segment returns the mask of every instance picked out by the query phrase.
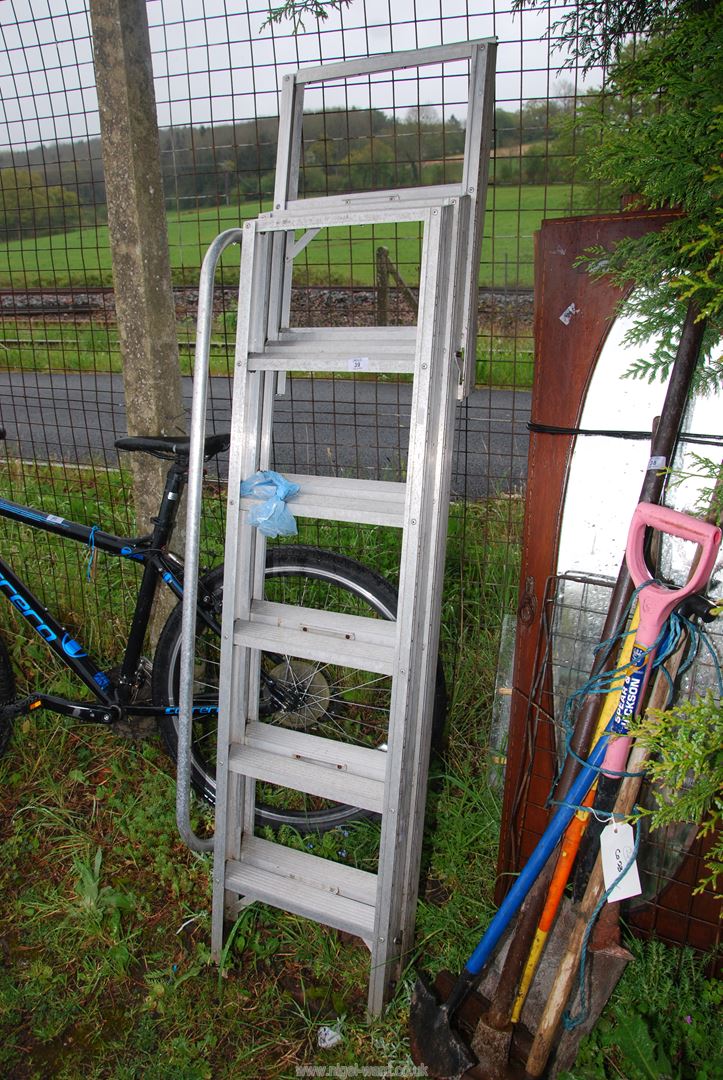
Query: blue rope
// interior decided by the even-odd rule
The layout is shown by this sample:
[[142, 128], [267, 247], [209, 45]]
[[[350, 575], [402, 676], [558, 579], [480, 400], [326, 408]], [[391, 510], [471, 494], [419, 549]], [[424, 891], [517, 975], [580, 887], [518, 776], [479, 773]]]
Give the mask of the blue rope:
[[[573, 1030], [585, 1022], [589, 1013], [589, 1005], [587, 999], [586, 977], [587, 955], [589, 940], [596, 921], [602, 909], [608, 898], [633, 865], [638, 855], [640, 840], [640, 830], [637, 830], [632, 854], [626, 865], [610, 886], [603, 894], [597, 904], [586, 927], [582, 941], [579, 971], [579, 987], [580, 1007], [578, 1013], [573, 1016], [568, 1009], [563, 1016], [563, 1025], [566, 1030]], [[640, 810], [636, 805], [633, 812]]]
[[[677, 648], [684, 632], [689, 634], [689, 643], [686, 655], [679, 669], [680, 675], [689, 669], [698, 654], [701, 644], [705, 645], [711, 655], [721, 693], [723, 695], [723, 676], [714, 646], [705, 631], [684, 616], [673, 612], [666, 621], [655, 642], [646, 652], [655, 651], [653, 668], [662, 670], [669, 683], [668, 706], [671, 702], [674, 687], [673, 682], [664, 664]], [[630, 667], [629, 663], [594, 675], [568, 697], [563, 710], [563, 725], [565, 732], [565, 755], [569, 755], [581, 765], [587, 765], [586, 761], [572, 749], [571, 743], [574, 727], [574, 717], [582, 700], [592, 694], [606, 694], [613, 690], [621, 689]], [[595, 646], [595, 653], [605, 650], [606, 657], [617, 641], [622, 641], [635, 631], [623, 631], [639, 593], [644, 587], [661, 582], [651, 580], [644, 583], [635, 590], [618, 627], [612, 637]], [[561, 763], [558, 763], [557, 770], [545, 805], [572, 807], [570, 803], [552, 798], [561, 772]], [[615, 771], [607, 769], [606, 774], [619, 779], [642, 776], [641, 772]], [[597, 774], [602, 771], [603, 765], [595, 767]], [[575, 806], [578, 811], [588, 809], [581, 806]]]
[[[706, 648], [710, 655], [717, 682], [719, 696], [723, 696], [723, 673], [718, 655], [709, 634], [703, 629], [697, 626], [693, 626], [693, 631], [695, 632], [698, 645], [698, 649], [702, 644]], [[692, 664], [694, 657], [688, 665]]]
[[92, 572], [96, 553], [95, 540], [95, 533], [100, 530], [99, 526], [93, 524], [88, 539], [88, 546], [89, 550], [86, 559], [86, 580], [90, 582], [92, 578]]

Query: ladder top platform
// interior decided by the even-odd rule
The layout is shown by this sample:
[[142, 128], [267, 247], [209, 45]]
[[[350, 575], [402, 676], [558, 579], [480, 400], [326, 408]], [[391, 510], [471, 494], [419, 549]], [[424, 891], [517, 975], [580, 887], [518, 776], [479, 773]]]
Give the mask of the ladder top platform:
[[306, 67], [283, 77], [285, 82], [292, 80], [300, 84], [331, 81], [339, 79], [381, 72], [402, 70], [458, 60], [469, 59], [477, 51], [498, 43], [496, 37], [471, 40], [443, 45], [357, 58], [334, 63]]
[[[408, 205], [401, 197], [389, 200], [389, 205], [381, 205], [378, 193], [357, 193], [340, 197], [338, 202], [331, 199], [319, 200], [296, 200], [282, 210], [269, 211], [260, 215], [257, 219], [244, 222], [244, 230], [250, 231], [254, 228], [260, 232], [284, 231], [302, 229], [322, 229], [338, 226], [354, 225], [358, 226], [392, 224], [407, 222], [423, 222], [439, 212], [439, 207], [457, 204], [463, 196], [459, 192], [459, 185], [453, 185], [454, 191], [445, 190], [445, 194], [427, 198], [422, 205], [418, 198], [413, 198]], [[374, 205], [365, 205], [368, 199], [373, 200]]]

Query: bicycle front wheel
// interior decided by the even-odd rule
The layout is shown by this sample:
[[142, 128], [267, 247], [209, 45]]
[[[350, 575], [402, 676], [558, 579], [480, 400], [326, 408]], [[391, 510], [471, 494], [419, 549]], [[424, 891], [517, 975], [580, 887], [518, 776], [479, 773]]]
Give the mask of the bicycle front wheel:
[[[259, 718], [264, 722], [356, 744], [380, 748], [386, 744], [392, 679], [378, 674], [276, 654], [263, 654]], [[268, 547], [265, 586], [266, 600], [390, 620], [396, 617], [397, 595], [392, 585], [378, 573], [345, 556], [298, 544]], [[307, 795], [261, 784], [257, 785], [257, 823], [275, 828], [287, 823], [302, 832], [322, 832], [371, 814], [350, 805], [323, 802]], [[160, 704], [177, 705], [180, 663], [181, 608], [178, 604], [160, 635], [153, 671], [154, 700]], [[193, 719], [191, 775], [195, 790], [210, 803], [215, 802], [216, 718], [213, 714]], [[209, 705], [217, 702], [219, 643], [217, 635], [199, 624], [195, 652], [194, 704]], [[220, 624], [223, 576], [221, 567], [203, 578], [198, 590], [213, 606]], [[435, 699], [435, 742], [441, 735], [445, 711], [445, 689], [440, 667], [438, 671]], [[177, 717], [171, 714], [161, 719], [161, 732], [172, 759], [177, 757]]]

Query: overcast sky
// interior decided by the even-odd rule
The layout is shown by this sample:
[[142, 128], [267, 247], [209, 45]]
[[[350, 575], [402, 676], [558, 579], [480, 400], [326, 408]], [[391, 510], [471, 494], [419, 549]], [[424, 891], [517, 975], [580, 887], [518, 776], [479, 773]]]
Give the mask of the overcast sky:
[[[306, 20], [305, 30], [294, 36], [291, 23], [262, 28], [269, 11], [269, 0], [149, 0], [147, 5], [160, 125], [212, 124], [278, 113], [277, 89], [283, 74], [305, 64], [494, 36], [499, 38], [496, 93], [498, 105], [516, 110], [521, 100], [548, 96], [559, 83], [560, 53], [549, 56], [549, 44], [541, 40], [548, 26], [548, 14], [535, 12], [511, 15], [509, 0], [355, 0], [341, 12], [331, 12], [327, 21]], [[87, 0], [0, 0], [0, 148], [98, 135], [98, 121]], [[425, 82], [423, 103], [444, 104], [449, 115], [466, 96], [461, 79], [454, 81], [454, 68], [443, 86], [440, 78]], [[353, 92], [348, 100], [359, 106], [389, 107], [391, 91], [382, 85]], [[412, 88], [396, 87], [393, 100], [399, 109], [416, 101], [417, 83]], [[307, 98], [308, 108], [321, 107], [311, 96]], [[343, 103], [326, 94], [326, 105]]]

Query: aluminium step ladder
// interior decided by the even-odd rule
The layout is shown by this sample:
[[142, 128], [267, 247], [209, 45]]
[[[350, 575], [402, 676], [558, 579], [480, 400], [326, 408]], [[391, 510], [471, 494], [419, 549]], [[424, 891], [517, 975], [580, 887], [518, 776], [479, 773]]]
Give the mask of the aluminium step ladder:
[[[186, 841], [197, 847], [187, 822], [188, 745], [192, 702], [194, 615], [207, 361], [213, 270], [222, 250], [243, 235], [232, 411], [220, 677], [213, 895], [212, 950], [219, 957], [227, 925], [247, 903], [262, 901], [356, 935], [371, 949], [369, 1011], [379, 1014], [409, 954], [414, 927], [434, 695], [455, 406], [474, 376], [477, 281], [491, 121], [495, 44], [483, 40], [308, 69], [284, 78], [274, 209], [216, 239], [204, 265], [192, 423], [180, 705], [179, 772], [179, 825]], [[293, 476], [301, 490], [290, 506], [296, 516], [401, 529], [398, 611], [394, 621], [272, 602], [264, 594], [265, 541], [247, 519], [254, 501], [239, 497], [240, 482], [272, 464], [274, 403], [288, 372], [407, 375], [413, 383], [405, 483], [320, 475]], [[304, 85], [467, 58], [470, 90], [463, 176], [460, 184], [309, 199], [297, 199]], [[413, 327], [292, 328], [289, 318], [293, 261], [322, 230], [416, 222], [422, 234], [418, 313]], [[313, 665], [330, 663], [391, 679], [386, 744], [364, 745], [263, 722], [259, 712], [261, 655], [266, 653]], [[381, 834], [376, 874], [333, 862], [255, 834], [255, 788], [263, 782], [381, 814]]]

